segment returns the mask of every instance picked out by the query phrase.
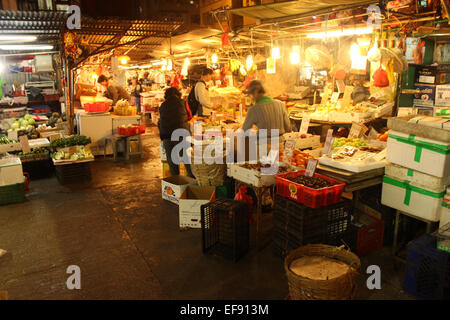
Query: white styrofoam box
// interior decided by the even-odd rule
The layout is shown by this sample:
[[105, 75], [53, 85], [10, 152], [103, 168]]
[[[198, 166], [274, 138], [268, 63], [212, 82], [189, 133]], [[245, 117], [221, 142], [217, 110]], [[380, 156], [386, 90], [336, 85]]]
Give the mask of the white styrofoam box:
[[230, 176], [237, 180], [241, 182], [247, 183], [251, 185], [256, 187], [269, 186], [276, 184], [275, 175], [267, 175], [261, 174], [261, 172], [256, 170], [250, 169], [245, 168], [237, 164], [230, 164]]
[[445, 177], [450, 175], [450, 143], [441, 142], [439, 141], [415, 136], [396, 131], [391, 130], [389, 134], [387, 149], [387, 161], [396, 164], [424, 173], [439, 177]]
[[447, 85], [437, 85], [436, 87], [435, 106], [440, 107], [446, 107], [450, 106], [450, 84], [445, 84]]
[[160, 145], [160, 149], [161, 161], [167, 161], [167, 157], [164, 146], [163, 147], [163, 142], [161, 141]]
[[427, 189], [434, 192], [441, 192], [445, 190], [446, 186], [450, 184], [450, 176], [440, 178], [401, 166], [390, 163], [388, 163], [385, 168], [385, 175], [394, 179], [402, 181], [409, 181], [413, 185], [422, 188]]
[[437, 193], [424, 189], [409, 185], [401, 181], [386, 176], [383, 178], [382, 195], [382, 204], [390, 207], [429, 221], [436, 222], [440, 220], [441, 206], [444, 193]]
[[5, 186], [12, 185], [20, 183], [23, 183], [24, 178], [21, 160], [17, 157], [13, 157], [11, 158], [7, 158], [0, 160], [0, 186]]
[[439, 227], [440, 228], [447, 224], [448, 223], [450, 223], [450, 203], [448, 202], [443, 201], [441, 204], [440, 222]]
[[197, 181], [192, 178], [184, 176], [173, 176], [162, 179], [161, 183], [162, 187], [162, 198], [176, 204], [179, 204], [179, 199], [188, 186], [193, 184]]
[[215, 187], [203, 186], [188, 186], [185, 190], [181, 196], [179, 200], [179, 227], [201, 228], [201, 206], [210, 202], [214, 200], [215, 196]]
[[53, 62], [52, 55], [36, 55], [34, 59], [35, 61], [35, 66], [36, 72], [49, 72], [54, 70], [53, 66]]
[[374, 116], [377, 118], [381, 117], [387, 114], [392, 114], [393, 108], [395, 104], [394, 102], [388, 102], [384, 104], [375, 109]]
[[319, 146], [320, 146], [320, 135], [315, 135], [307, 134], [307, 138], [301, 138], [301, 136], [300, 132], [290, 132], [292, 133], [287, 133], [283, 135], [284, 140], [294, 139], [295, 141], [295, 148], [300, 150], [310, 148], [315, 148]]

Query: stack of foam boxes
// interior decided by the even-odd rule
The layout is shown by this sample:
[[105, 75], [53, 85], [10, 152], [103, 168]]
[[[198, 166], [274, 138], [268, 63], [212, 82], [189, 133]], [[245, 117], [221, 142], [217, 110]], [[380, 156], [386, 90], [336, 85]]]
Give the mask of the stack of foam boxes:
[[450, 131], [443, 129], [441, 133], [424, 125], [409, 122], [402, 125], [394, 125], [394, 130], [390, 130], [387, 146], [387, 162], [385, 176], [383, 180], [382, 200], [383, 204], [423, 220], [432, 222], [449, 221], [449, 210], [443, 205], [447, 187], [450, 183]]
[[3, 205], [23, 202], [25, 198], [25, 180], [23, 172], [21, 160], [17, 157], [8, 157], [10, 156], [0, 159], [0, 205]]

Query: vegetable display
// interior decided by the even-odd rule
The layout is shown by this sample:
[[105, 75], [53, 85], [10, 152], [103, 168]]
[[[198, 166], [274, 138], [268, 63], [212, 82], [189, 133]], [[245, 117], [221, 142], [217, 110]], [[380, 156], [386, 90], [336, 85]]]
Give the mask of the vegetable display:
[[1, 137], [0, 135], [0, 144], [6, 144], [15, 143], [18, 141], [8, 139], [6, 136], [2, 135]]
[[56, 139], [54, 140], [50, 143], [50, 147], [53, 151], [57, 148], [63, 148], [73, 146], [84, 146], [91, 143], [91, 138], [83, 135], [73, 135], [67, 138]]
[[59, 151], [52, 154], [51, 157], [55, 160], [69, 160], [73, 161], [89, 159], [95, 158], [94, 157], [91, 151], [82, 147], [78, 150], [78, 152], [71, 154], [69, 152]]
[[333, 149], [336, 148], [344, 146], [348, 146], [357, 147], [366, 146], [368, 145], [367, 141], [362, 140], [358, 138], [353, 139], [349, 138], [335, 138], [334, 142], [333, 143]]

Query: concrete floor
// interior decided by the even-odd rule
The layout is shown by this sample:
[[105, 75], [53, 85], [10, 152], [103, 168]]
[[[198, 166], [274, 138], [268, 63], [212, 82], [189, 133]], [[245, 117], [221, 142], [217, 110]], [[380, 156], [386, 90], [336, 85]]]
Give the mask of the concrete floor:
[[[201, 249], [201, 230], [180, 231], [178, 225], [178, 207], [161, 199], [159, 140], [156, 129], [152, 127], [144, 137], [144, 159], [119, 162], [100, 158], [92, 164], [92, 182], [86, 185], [70, 186], [61, 186], [55, 178], [32, 181], [25, 203], [0, 207], [0, 248], [7, 250], [8, 254], [0, 259], [0, 291], [7, 291], [9, 299], [255, 299], [284, 299], [289, 294], [282, 259], [272, 255], [272, 244], [261, 251], [254, 249], [241, 260], [235, 263], [216, 257], [203, 255]], [[394, 264], [388, 247], [380, 251], [363, 258], [357, 299], [411, 299], [402, 290], [403, 266]], [[366, 288], [366, 267], [372, 264], [380, 265], [382, 273], [382, 289], [371, 291]], [[81, 290], [68, 290], [66, 286], [67, 275], [66, 270], [69, 265], [78, 265], [81, 270]]]

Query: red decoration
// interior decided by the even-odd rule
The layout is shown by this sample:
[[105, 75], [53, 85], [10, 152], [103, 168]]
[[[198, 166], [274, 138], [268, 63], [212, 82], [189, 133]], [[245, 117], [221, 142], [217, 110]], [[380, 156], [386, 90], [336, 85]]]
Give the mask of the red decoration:
[[226, 26], [224, 29], [224, 33], [222, 35], [222, 47], [228, 46], [229, 44], [229, 38], [227, 33], [228, 29]]
[[389, 81], [387, 73], [380, 65], [380, 68], [376, 70], [373, 76], [374, 84], [374, 86], [379, 87], [385, 87], [389, 86]]

